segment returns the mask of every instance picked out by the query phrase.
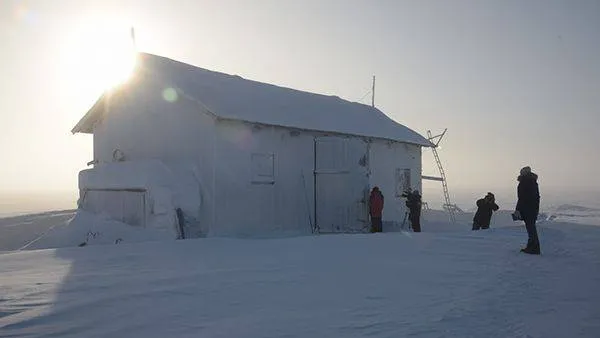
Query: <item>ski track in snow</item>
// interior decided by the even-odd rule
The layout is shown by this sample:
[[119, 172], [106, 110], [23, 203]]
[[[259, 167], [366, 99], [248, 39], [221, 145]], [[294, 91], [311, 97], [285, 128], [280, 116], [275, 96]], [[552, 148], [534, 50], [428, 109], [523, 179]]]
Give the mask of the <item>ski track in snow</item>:
[[66, 226], [68, 222], [76, 213], [72, 210], [66, 210], [64, 211], [48, 212], [26, 215], [16, 216], [4, 218], [0, 218], [0, 252], [16, 250], [21, 248], [25, 248], [29, 245], [38, 240], [54, 229]]
[[513, 225], [475, 232], [468, 229], [433, 233], [396, 233], [345, 235], [328, 235], [279, 239], [232, 239], [214, 238], [156, 243], [141, 243], [0, 253], [0, 337], [198, 337], [595, 337], [600, 337], [600, 227], [552, 222], [545, 222], [539, 227], [543, 256], [530, 256], [517, 252], [526, 240], [525, 227]]

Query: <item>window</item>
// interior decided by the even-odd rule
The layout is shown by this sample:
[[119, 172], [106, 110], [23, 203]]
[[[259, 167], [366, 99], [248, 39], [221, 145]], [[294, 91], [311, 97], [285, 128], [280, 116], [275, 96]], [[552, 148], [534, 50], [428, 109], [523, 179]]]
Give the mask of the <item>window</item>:
[[253, 153], [251, 156], [252, 184], [274, 184], [274, 154], [269, 154]]
[[397, 168], [396, 171], [395, 175], [396, 197], [401, 197], [402, 194], [410, 188], [411, 188], [411, 176], [410, 169], [403, 169]]

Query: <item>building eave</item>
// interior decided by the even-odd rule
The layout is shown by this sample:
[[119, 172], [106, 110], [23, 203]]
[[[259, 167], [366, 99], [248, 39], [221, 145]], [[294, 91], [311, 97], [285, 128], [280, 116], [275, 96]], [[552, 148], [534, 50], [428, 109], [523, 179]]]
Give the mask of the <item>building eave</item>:
[[71, 132], [73, 134], [79, 133], [92, 134], [94, 125], [101, 117], [102, 111], [104, 110], [105, 96], [104, 92], [97, 100], [94, 104], [82, 118], [78, 122], [72, 129]]

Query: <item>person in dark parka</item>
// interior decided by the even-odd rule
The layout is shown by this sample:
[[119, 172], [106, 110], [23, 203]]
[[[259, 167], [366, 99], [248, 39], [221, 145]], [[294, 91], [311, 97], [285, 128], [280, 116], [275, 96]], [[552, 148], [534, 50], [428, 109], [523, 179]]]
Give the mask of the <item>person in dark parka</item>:
[[517, 189], [518, 201], [515, 210], [516, 217], [522, 219], [525, 223], [528, 235], [528, 242], [526, 247], [521, 250], [522, 252], [539, 255], [540, 253], [540, 245], [536, 226], [536, 222], [539, 211], [540, 197], [538, 184], [537, 182], [538, 176], [532, 172], [530, 167], [528, 166], [521, 169], [518, 179], [519, 183]]
[[476, 213], [473, 219], [473, 226], [472, 230], [487, 229], [489, 228], [491, 219], [493, 212], [498, 210], [499, 206], [495, 202], [495, 197], [493, 193], [489, 192], [484, 198], [477, 200], [476, 204], [478, 208]]
[[414, 191], [406, 193], [405, 195], [407, 199], [405, 203], [409, 210], [409, 219], [411, 223], [414, 232], [421, 232], [420, 220], [421, 208], [422, 205], [421, 196], [418, 190], [414, 190]]
[[384, 199], [383, 195], [376, 185], [372, 190], [370, 195], [369, 202], [369, 212], [371, 219], [371, 232], [373, 233], [378, 232], [382, 232], [382, 212], [384, 205]]

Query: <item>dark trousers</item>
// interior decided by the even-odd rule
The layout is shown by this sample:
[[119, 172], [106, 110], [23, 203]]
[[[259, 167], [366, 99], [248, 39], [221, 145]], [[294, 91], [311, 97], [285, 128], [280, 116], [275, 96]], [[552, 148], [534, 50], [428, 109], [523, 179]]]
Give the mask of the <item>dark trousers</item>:
[[416, 216], [412, 216], [414, 217], [410, 217], [411, 224], [413, 229], [413, 232], [421, 232], [420, 219], [420, 217]]
[[382, 232], [382, 218], [380, 217], [371, 217], [371, 232], [373, 233], [378, 232]]
[[472, 230], [487, 229], [489, 229], [489, 225], [481, 225], [476, 222], [475, 223], [474, 221]]
[[536, 222], [535, 218], [530, 218], [532, 219], [526, 219], [524, 220], [528, 235], [528, 239], [527, 248], [532, 249], [536, 251], [540, 251], [540, 245], [537, 231], [536, 226]]

